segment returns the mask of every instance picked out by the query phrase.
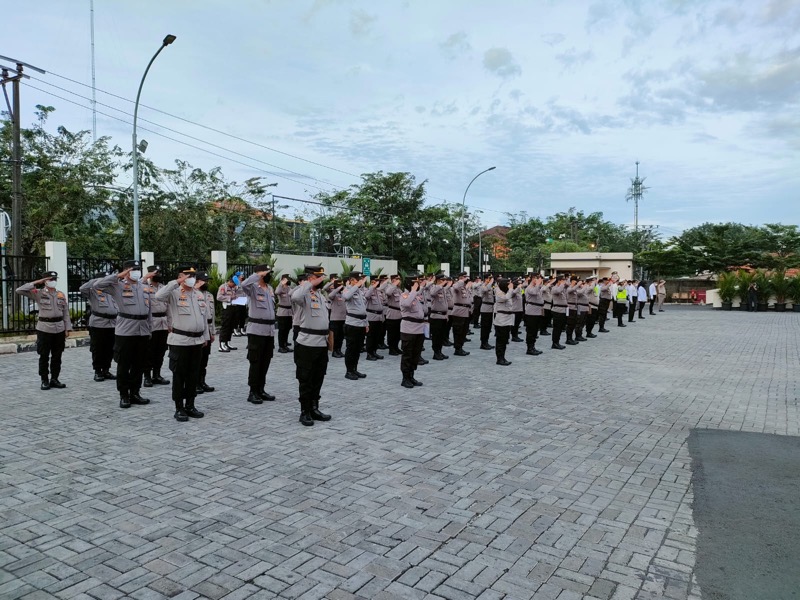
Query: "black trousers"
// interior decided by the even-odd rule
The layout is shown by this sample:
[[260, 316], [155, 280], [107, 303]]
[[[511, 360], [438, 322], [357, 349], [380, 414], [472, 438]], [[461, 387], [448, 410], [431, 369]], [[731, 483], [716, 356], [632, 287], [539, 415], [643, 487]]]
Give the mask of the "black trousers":
[[233, 318], [233, 328], [236, 329], [245, 330], [246, 328], [248, 311], [246, 305], [231, 305], [230, 308], [234, 309]]
[[292, 329], [292, 316], [280, 316], [276, 318], [278, 333], [278, 348], [286, 348], [288, 345], [289, 334]]
[[575, 329], [576, 337], [583, 337], [583, 331], [586, 321], [587, 313], [578, 313], [576, 316], [576, 325]]
[[333, 351], [341, 352], [343, 342], [344, 338], [344, 321], [329, 321], [329, 330], [333, 332]]
[[599, 328], [604, 330], [606, 320], [607, 320], [609, 308], [611, 302], [609, 299], [605, 299], [601, 298], [599, 301], [598, 319], [599, 323]]
[[230, 342], [232, 337], [232, 333], [234, 328], [235, 312], [235, 306], [229, 304], [227, 307], [222, 309], [221, 325], [219, 335], [219, 340], [220, 344]]
[[454, 348], [457, 350], [461, 350], [466, 340], [467, 334], [469, 327], [469, 317], [463, 316], [456, 316], [451, 316]]
[[540, 334], [544, 335], [546, 332], [552, 321], [552, 310], [545, 308], [544, 313], [541, 320]]
[[535, 343], [538, 337], [538, 335], [541, 329], [541, 323], [544, 317], [540, 315], [529, 315], [525, 314], [526, 340], [526, 344], [529, 349], [535, 347]]
[[649, 303], [649, 314], [653, 315], [654, 314], [654, 305], [656, 301], [656, 297], [651, 297]]
[[446, 338], [447, 319], [437, 319], [431, 318], [429, 322], [430, 326], [431, 344], [433, 352], [436, 354], [442, 353], [443, 344]]
[[566, 316], [564, 313], [552, 312], [551, 316], [552, 318], [552, 344], [560, 344], [560, 337], [565, 328], [566, 324]]
[[598, 312], [597, 308], [593, 305], [590, 313], [586, 315], [586, 333], [591, 334], [596, 324], [598, 316]]
[[642, 301], [638, 301], [637, 305], [638, 309], [638, 316], [641, 320], [643, 317], [642, 313], [646, 304], [646, 302]]
[[381, 321], [369, 321], [369, 331], [366, 335], [366, 347], [367, 353], [376, 353], [383, 337], [384, 323]]
[[481, 335], [480, 333], [481, 344], [488, 344], [492, 329], [493, 323], [493, 312], [482, 312], [481, 315], [480, 328], [481, 326]]
[[115, 335], [115, 330], [113, 327], [107, 328], [95, 328], [89, 328], [90, 342], [90, 349], [92, 356], [92, 365], [94, 372], [109, 372], [113, 358]]
[[391, 350], [399, 351], [399, 346], [401, 337], [400, 332], [400, 327], [401, 319], [387, 319], [385, 322], [385, 328], [387, 336], [387, 344]]
[[524, 316], [524, 311], [519, 311], [514, 313], [514, 324], [512, 328], [512, 334], [515, 338], [519, 336], [519, 327], [523, 320]]
[[637, 307], [637, 302], [635, 299], [631, 299], [628, 309], [628, 322], [633, 322]]
[[366, 333], [366, 327], [361, 327], [348, 325], [344, 325], [344, 334], [346, 342], [345, 359], [345, 364], [347, 372], [356, 371], [358, 364], [361, 350], [364, 344]]
[[154, 376], [160, 373], [162, 368], [164, 359], [167, 349], [167, 340], [169, 332], [166, 330], [151, 331], [151, 337], [149, 341], [149, 345], [145, 367], [146, 372], [150, 373]]
[[512, 326], [500, 326], [494, 325], [496, 342], [495, 351], [497, 360], [501, 360], [504, 359], [512, 328]]
[[301, 411], [306, 412], [310, 411], [314, 408], [318, 408], [321, 395], [321, 390], [327, 370], [328, 360], [329, 360], [327, 346], [317, 347], [306, 346], [301, 344], [295, 344], [294, 351], [294, 360], [296, 367], [296, 376], [299, 387], [299, 400], [301, 407]]
[[199, 374], [199, 369], [203, 348], [201, 344], [190, 346], [181, 346], [173, 345], [169, 346], [169, 369], [173, 372], [172, 391], [172, 398], [177, 409], [182, 409], [184, 400], [186, 400], [186, 407], [194, 406]]
[[623, 324], [623, 318], [627, 312], [627, 307], [625, 303], [619, 302], [615, 302], [614, 308], [615, 312], [614, 316], [617, 318], [619, 327]]
[[566, 318], [566, 336], [568, 341], [571, 341], [573, 339], [577, 321], [577, 315], [574, 309], [570, 307], [568, 316]]
[[248, 334], [247, 357], [249, 362], [248, 383], [251, 392], [258, 393], [264, 390], [266, 382], [266, 377], [274, 351], [274, 336], [265, 336]]
[[37, 350], [39, 357], [38, 366], [39, 374], [42, 380], [58, 379], [60, 375], [62, 363], [62, 356], [65, 346], [66, 335], [65, 332], [57, 333], [49, 333], [37, 331]]
[[117, 375], [116, 386], [120, 394], [129, 394], [138, 393], [141, 388], [143, 371], [144, 371], [149, 342], [148, 336], [115, 336], [114, 358], [117, 363]]
[[209, 361], [211, 349], [211, 342], [209, 341], [206, 345], [202, 347], [199, 369], [199, 381], [200, 383], [204, 382], [206, 377], [207, 371], [207, 366]]
[[412, 377], [418, 367], [418, 363], [421, 356], [424, 339], [424, 334], [420, 334], [400, 333], [402, 354], [400, 363], [401, 371], [404, 377]]
[[452, 329], [452, 315], [449, 315], [446, 321], [445, 331], [444, 336], [445, 341], [449, 340], [451, 331]]
[[482, 304], [482, 297], [478, 296], [473, 297], [472, 318], [472, 325], [474, 328], [478, 328], [480, 324], [480, 311]]

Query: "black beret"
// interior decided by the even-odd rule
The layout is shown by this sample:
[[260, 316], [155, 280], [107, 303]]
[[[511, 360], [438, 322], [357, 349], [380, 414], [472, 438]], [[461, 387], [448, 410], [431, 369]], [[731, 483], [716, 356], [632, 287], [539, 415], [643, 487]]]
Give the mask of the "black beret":
[[130, 269], [128, 268], [135, 269], [141, 269], [142, 265], [141, 261], [139, 260], [128, 260], [123, 262], [123, 270]]
[[304, 265], [304, 275], [324, 276], [324, 269], [321, 265], [314, 266]]
[[271, 265], [263, 263], [254, 266], [253, 271], [255, 272], [268, 271], [272, 271]]

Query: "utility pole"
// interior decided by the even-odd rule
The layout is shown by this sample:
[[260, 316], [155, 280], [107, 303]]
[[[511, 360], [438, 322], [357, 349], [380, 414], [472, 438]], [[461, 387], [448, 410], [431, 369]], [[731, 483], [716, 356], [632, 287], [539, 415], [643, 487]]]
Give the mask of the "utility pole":
[[639, 203], [642, 198], [644, 193], [648, 188], [643, 185], [646, 178], [639, 178], [639, 166], [640, 162], [636, 160], [636, 177], [631, 180], [631, 185], [626, 196], [626, 201], [634, 200], [634, 232], [638, 234], [638, 207]]
[[[0, 59], [16, 64], [16, 68], [0, 65], [0, 80], [8, 109], [12, 120], [12, 216], [12, 255], [18, 256], [22, 254], [22, 206], [23, 202], [22, 189], [22, 172], [21, 123], [20, 80], [30, 77], [23, 73], [24, 66], [45, 75], [45, 71], [27, 63], [0, 55]], [[7, 82], [12, 84], [13, 100], [13, 107], [9, 101], [6, 86]]]
[[97, 138], [97, 123], [96, 100], [95, 53], [94, 11], [94, 0], [90, 0], [90, 27], [91, 49], [91, 67], [92, 89], [92, 105], [93, 141], [96, 142]]

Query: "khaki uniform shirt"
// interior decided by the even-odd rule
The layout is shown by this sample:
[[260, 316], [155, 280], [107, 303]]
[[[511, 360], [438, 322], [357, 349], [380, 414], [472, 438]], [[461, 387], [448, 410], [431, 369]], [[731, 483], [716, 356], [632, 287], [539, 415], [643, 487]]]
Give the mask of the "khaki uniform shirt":
[[446, 295], [446, 289], [442, 286], [435, 283], [429, 286], [430, 304], [430, 320], [446, 320], [448, 315], [448, 303]]
[[152, 323], [150, 286], [143, 282], [133, 282], [127, 279], [123, 280], [113, 274], [100, 279], [95, 283], [95, 287], [112, 296], [118, 308], [118, 312], [115, 330], [115, 336], [150, 336]]
[[262, 288], [259, 284], [263, 279], [256, 273], [252, 273], [242, 284], [242, 289], [249, 300], [249, 311], [246, 331], [247, 335], [274, 336], [275, 330], [275, 298], [273, 290], [269, 284]]
[[151, 331], [163, 331], [169, 329], [171, 325], [168, 321], [168, 301], [158, 300], [157, 293], [165, 287], [163, 283], [151, 283], [148, 292], [151, 298], [150, 303], [152, 314], [152, 324]]
[[79, 289], [80, 293], [87, 299], [91, 312], [88, 324], [89, 328], [115, 328], [118, 309], [113, 297], [98, 289], [93, 285], [101, 278], [95, 278], [83, 284]]
[[514, 322], [514, 313], [513, 308], [514, 298], [520, 294], [517, 288], [503, 292], [499, 287], [494, 290], [495, 301], [493, 322], [495, 326], [513, 326]]
[[342, 295], [342, 291], [344, 290], [344, 285], [340, 285], [339, 287], [331, 289], [328, 295], [330, 303], [330, 321], [346, 321], [346, 304]]
[[472, 306], [473, 295], [472, 290], [466, 287], [466, 281], [460, 280], [454, 283], [452, 287], [453, 297], [453, 306], [452, 315], [456, 317], [469, 317]]
[[400, 305], [402, 320], [400, 326], [401, 333], [420, 335], [424, 334], [426, 308], [423, 294], [418, 290], [414, 291], [403, 292], [401, 296]]
[[296, 344], [312, 347], [327, 347], [329, 324], [328, 312], [324, 304], [321, 290], [313, 288], [309, 282], [303, 282], [292, 291], [291, 300], [299, 329]]
[[390, 282], [385, 288], [385, 292], [387, 304], [386, 319], [389, 320], [399, 320], [401, 316], [400, 306], [401, 292], [400, 288]]
[[567, 284], [563, 283], [557, 285], [553, 285], [550, 290], [552, 297], [552, 307], [551, 309], [553, 313], [566, 314], [567, 310], [567, 298], [566, 296]]
[[205, 294], [195, 289], [185, 290], [175, 279], [160, 287], [155, 295], [155, 299], [166, 304], [171, 330], [167, 339], [168, 346], [194, 346], [204, 344], [209, 337], [207, 318], [207, 303]]
[[544, 300], [542, 296], [542, 285], [530, 283], [525, 290], [525, 314], [532, 316], [542, 316], [544, 313]]
[[72, 325], [70, 317], [67, 298], [63, 292], [45, 287], [37, 289], [34, 283], [27, 283], [16, 289], [17, 294], [31, 299], [38, 305], [39, 311], [36, 330], [41, 332], [54, 334], [72, 330]]
[[366, 301], [366, 307], [367, 321], [372, 322], [382, 322], [384, 319], [384, 308], [382, 295], [379, 289], [371, 287], [364, 292], [364, 297]]
[[354, 286], [346, 286], [342, 293], [343, 298], [346, 306], [346, 313], [345, 324], [357, 327], [368, 327], [365, 294], [362, 288]]
[[275, 289], [275, 295], [278, 301], [277, 314], [278, 317], [289, 317], [293, 316], [293, 313], [291, 297], [292, 289], [287, 283], [280, 283]]

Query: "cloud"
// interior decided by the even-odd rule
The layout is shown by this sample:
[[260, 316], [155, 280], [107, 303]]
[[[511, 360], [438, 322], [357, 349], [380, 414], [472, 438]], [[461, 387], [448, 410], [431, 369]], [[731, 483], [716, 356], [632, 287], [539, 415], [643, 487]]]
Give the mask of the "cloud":
[[614, 10], [610, 2], [601, 2], [591, 5], [588, 11], [586, 23], [586, 29], [591, 30], [597, 26], [601, 26], [612, 21], [613, 14]]
[[468, 41], [467, 35], [464, 31], [460, 31], [451, 35], [443, 42], [438, 45], [446, 57], [452, 60], [471, 51], [471, 46]]
[[579, 53], [575, 47], [572, 47], [568, 50], [554, 56], [556, 60], [563, 65], [565, 71], [573, 71], [594, 58], [594, 51], [589, 50]]
[[738, 26], [743, 20], [745, 18], [745, 14], [734, 6], [728, 6], [719, 10], [712, 21], [715, 26], [719, 26], [726, 27], [732, 30], [736, 30]]
[[555, 46], [561, 43], [566, 39], [564, 34], [558, 33], [553, 33], [551, 34], [544, 34], [540, 36], [542, 40], [545, 43], [550, 46]]
[[367, 12], [359, 9], [352, 12], [350, 19], [350, 29], [352, 34], [357, 37], [364, 36], [370, 33], [372, 26], [377, 19], [377, 16], [368, 14]]
[[455, 100], [446, 105], [437, 102], [431, 110], [430, 113], [433, 116], [445, 116], [453, 114], [459, 111]]
[[521, 75], [522, 70], [518, 63], [517, 63], [508, 49], [495, 47], [485, 51], [483, 63], [486, 69], [496, 75], [504, 79], [511, 78]]

